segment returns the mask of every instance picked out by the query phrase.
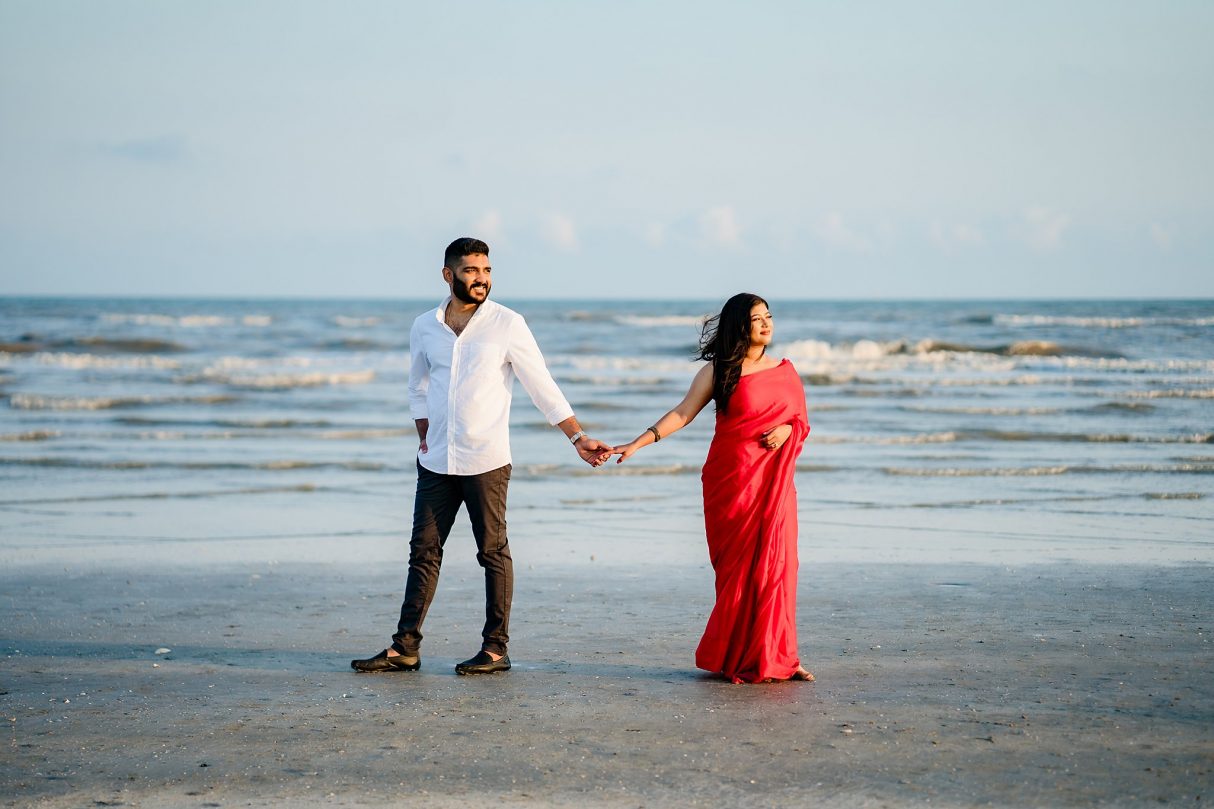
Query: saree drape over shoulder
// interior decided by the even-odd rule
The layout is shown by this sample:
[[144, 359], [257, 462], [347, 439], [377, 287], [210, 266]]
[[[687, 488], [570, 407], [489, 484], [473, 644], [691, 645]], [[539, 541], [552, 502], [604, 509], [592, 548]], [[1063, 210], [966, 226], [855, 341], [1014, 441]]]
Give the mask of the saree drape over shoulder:
[[[797, 652], [796, 609], [798, 523], [796, 493], [793, 480], [797, 460], [809, 432], [804, 388], [795, 368], [786, 358], [778, 366], [741, 377], [725, 413], [718, 413], [715, 433], [702, 474], [705, 522], [710, 559], [715, 572], [716, 601], [696, 653], [696, 666], [741, 683], [788, 678], [801, 666]], [[793, 427], [789, 439], [776, 451], [760, 446], [761, 434], [783, 423]]]

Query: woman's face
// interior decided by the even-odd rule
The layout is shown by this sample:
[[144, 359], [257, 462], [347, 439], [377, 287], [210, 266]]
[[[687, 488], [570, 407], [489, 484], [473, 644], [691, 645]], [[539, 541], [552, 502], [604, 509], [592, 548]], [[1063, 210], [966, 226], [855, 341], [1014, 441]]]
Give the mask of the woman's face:
[[758, 303], [751, 309], [749, 338], [751, 346], [769, 346], [772, 340], [773, 326], [773, 319], [767, 305], [763, 303]]

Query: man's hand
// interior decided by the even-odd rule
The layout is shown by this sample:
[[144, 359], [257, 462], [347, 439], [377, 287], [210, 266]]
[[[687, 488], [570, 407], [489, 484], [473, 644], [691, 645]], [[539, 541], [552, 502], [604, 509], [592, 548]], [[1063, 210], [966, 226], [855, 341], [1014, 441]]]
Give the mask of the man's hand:
[[429, 422], [429, 419], [415, 419], [415, 424], [419, 438], [419, 454], [425, 454], [428, 452], [427, 438]]
[[597, 468], [606, 462], [612, 455], [613, 447], [589, 436], [582, 436], [574, 446], [580, 457], [591, 466]]

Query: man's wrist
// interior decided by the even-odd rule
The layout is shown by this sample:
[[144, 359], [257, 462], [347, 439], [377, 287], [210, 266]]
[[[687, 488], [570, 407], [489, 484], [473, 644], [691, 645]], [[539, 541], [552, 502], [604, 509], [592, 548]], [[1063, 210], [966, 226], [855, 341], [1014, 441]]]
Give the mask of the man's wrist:
[[585, 437], [588, 437], [586, 432], [582, 430], [578, 430], [578, 431], [571, 435], [569, 438], [570, 443], [576, 446], [581, 439]]

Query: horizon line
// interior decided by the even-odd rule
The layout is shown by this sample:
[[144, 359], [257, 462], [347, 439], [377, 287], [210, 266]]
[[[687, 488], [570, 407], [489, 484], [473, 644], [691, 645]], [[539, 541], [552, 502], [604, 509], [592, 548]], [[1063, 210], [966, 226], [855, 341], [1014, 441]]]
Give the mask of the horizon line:
[[[26, 293], [18, 294], [0, 293], [0, 300], [121, 300], [144, 301], [205, 301], [228, 302], [248, 301], [315, 302], [430, 301], [440, 296], [425, 296], [411, 297], [392, 295], [365, 296], [355, 295], [241, 295], [181, 293], [164, 294], [70, 293]], [[1124, 296], [1059, 297], [1036, 296], [971, 296], [809, 297], [779, 297], [781, 301], [812, 303], [856, 303], [947, 302], [1165, 302], [1214, 303], [1214, 296], [1181, 297], [1128, 295]], [[559, 303], [592, 302], [625, 303], [668, 303], [717, 301], [718, 297], [603, 297], [575, 298], [551, 296], [506, 296], [507, 299]], [[503, 296], [498, 295], [493, 300], [500, 300]]]

